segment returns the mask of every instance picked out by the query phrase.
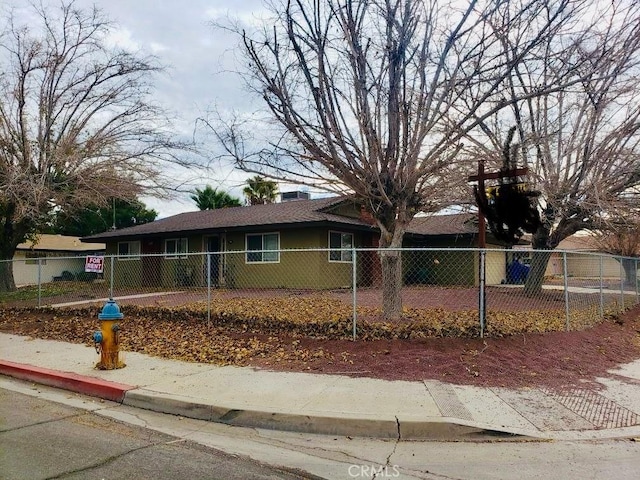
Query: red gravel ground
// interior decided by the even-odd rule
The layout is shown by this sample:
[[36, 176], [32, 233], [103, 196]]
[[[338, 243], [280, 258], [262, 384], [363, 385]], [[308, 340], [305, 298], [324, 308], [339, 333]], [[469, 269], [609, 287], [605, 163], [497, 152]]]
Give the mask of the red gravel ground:
[[312, 349], [321, 348], [339, 358], [346, 351], [346, 361], [319, 361], [309, 365], [252, 361], [252, 365], [281, 370], [305, 370], [317, 373], [333, 373], [380, 378], [390, 380], [414, 380], [435, 379], [458, 384], [511, 387], [542, 386], [553, 389], [579, 384], [584, 387], [598, 377], [609, 376], [607, 372], [618, 365], [640, 358], [640, 307], [636, 307], [617, 320], [608, 320], [586, 331], [522, 335], [500, 338], [475, 339], [433, 338], [422, 340], [382, 340], [366, 342], [328, 341], [301, 339], [299, 346]]

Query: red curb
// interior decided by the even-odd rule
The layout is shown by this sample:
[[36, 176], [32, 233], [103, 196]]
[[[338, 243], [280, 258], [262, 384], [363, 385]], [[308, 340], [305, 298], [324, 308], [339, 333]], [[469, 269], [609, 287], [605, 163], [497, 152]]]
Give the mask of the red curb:
[[136, 387], [69, 372], [63, 372], [30, 365], [0, 360], [0, 374], [9, 376], [23, 380], [30, 381], [87, 395], [97, 397], [116, 402], [122, 403], [126, 392], [138, 387]]

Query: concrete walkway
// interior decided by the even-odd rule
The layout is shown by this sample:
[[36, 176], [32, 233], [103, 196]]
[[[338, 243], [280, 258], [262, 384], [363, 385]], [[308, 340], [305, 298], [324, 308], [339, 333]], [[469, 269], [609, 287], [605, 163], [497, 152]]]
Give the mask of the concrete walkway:
[[470, 439], [487, 432], [547, 439], [577, 440], [640, 436], [640, 360], [623, 366], [609, 377], [600, 379], [602, 390], [576, 389], [560, 393], [537, 389], [486, 388], [455, 385], [432, 380], [418, 381], [389, 381], [331, 375], [274, 372], [243, 367], [223, 367], [163, 359], [132, 352], [121, 352], [126, 368], [104, 372], [93, 368], [99, 358], [94, 349], [82, 345], [35, 339], [9, 334], [0, 334], [0, 374], [96, 396], [140, 408], [233, 425], [336, 435], [413, 439]]
[[[132, 299], [136, 299], [157, 297], [162, 296], [179, 294], [180, 293], [185, 293], [181, 291], [169, 291], [160, 293], [156, 292], [150, 293], [118, 296], [112, 298], [117, 301]], [[53, 304], [52, 307], [68, 307], [92, 304], [98, 304], [103, 305], [111, 298], [106, 297], [102, 298], [98, 298], [87, 300], [83, 300], [60, 303]]]

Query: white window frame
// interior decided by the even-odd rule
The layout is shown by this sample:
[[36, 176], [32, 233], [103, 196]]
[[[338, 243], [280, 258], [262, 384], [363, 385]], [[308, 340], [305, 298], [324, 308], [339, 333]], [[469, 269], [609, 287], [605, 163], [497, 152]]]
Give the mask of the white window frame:
[[47, 256], [46, 252], [25, 252], [25, 265], [47, 265]]
[[[165, 239], [164, 244], [164, 256], [166, 259], [170, 259], [187, 258], [188, 248], [188, 237], [181, 237], [179, 238], [175, 238]], [[176, 250], [175, 252], [168, 252], [168, 246], [169, 242], [175, 242]]]
[[[118, 260], [126, 261], [131, 260], [139, 260], [141, 253], [141, 241], [124, 241], [117, 243], [117, 256]], [[125, 256], [120, 253], [120, 244], [129, 244], [128, 252]], [[137, 245], [137, 253], [130, 253], [132, 249], [131, 250], [131, 245]]]
[[[280, 232], [266, 232], [264, 233], [249, 233], [245, 234], [245, 264], [267, 264], [280, 263]], [[275, 235], [277, 239], [277, 246], [275, 250], [268, 250], [264, 248], [264, 236]], [[262, 250], [249, 250], [249, 237], [257, 237], [261, 237]], [[264, 260], [265, 253], [270, 253], [272, 252], [276, 254], [276, 260]], [[261, 260], [249, 260], [249, 254], [258, 254], [261, 256]]]
[[[328, 234], [328, 245], [329, 249], [328, 254], [328, 261], [331, 263], [352, 263], [353, 259], [352, 250], [354, 248], [354, 244], [355, 238], [353, 233], [333, 230], [330, 230]], [[332, 247], [331, 242], [331, 235], [340, 235], [340, 248]], [[349, 236], [351, 239], [349, 250], [342, 249], [343, 240], [343, 236]], [[340, 259], [332, 259], [332, 255], [337, 253], [341, 254], [340, 255]]]

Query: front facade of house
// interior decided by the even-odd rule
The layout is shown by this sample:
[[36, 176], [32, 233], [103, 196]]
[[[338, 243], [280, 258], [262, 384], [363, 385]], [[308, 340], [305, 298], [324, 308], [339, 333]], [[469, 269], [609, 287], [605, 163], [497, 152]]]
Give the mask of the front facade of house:
[[[276, 229], [196, 234], [182, 234], [164, 237], [146, 237], [140, 240], [127, 240], [108, 243], [106, 255], [115, 255], [115, 273], [119, 284], [170, 287], [211, 285], [229, 288], [338, 288], [351, 285], [352, 273], [351, 252], [343, 250], [363, 245], [372, 234], [336, 227], [310, 227], [303, 229], [280, 227]], [[314, 251], [314, 249], [327, 249], [334, 247], [335, 251]]]
[[[147, 224], [93, 236], [82, 240], [91, 241], [102, 237], [107, 244], [106, 255], [115, 255], [114, 272], [118, 284], [171, 287], [209, 285], [230, 288], [341, 288], [351, 284], [353, 273], [352, 248], [373, 246], [377, 244], [377, 234], [370, 224], [362, 220], [356, 204], [334, 199], [299, 200], [277, 204], [240, 207], [183, 214]], [[104, 268], [111, 268], [108, 261]], [[368, 275], [361, 273], [363, 279]]]
[[[354, 273], [351, 248], [377, 248], [380, 233], [362, 213], [360, 205], [343, 196], [325, 199], [288, 201], [281, 203], [186, 213], [146, 224], [87, 237], [83, 241], [101, 241], [107, 244], [106, 254], [114, 256], [114, 277], [119, 285], [173, 288], [209, 285], [226, 288], [259, 288], [328, 289], [350, 287]], [[472, 285], [477, 284], [478, 252], [451, 251], [447, 252], [403, 252], [404, 277], [407, 283], [426, 283]], [[443, 216], [437, 220], [417, 219], [406, 236], [405, 247], [474, 247], [476, 226], [466, 216]], [[359, 286], [379, 285], [381, 280], [380, 261], [375, 251], [358, 252], [355, 272]], [[498, 284], [504, 277], [504, 255], [500, 254], [499, 261], [490, 262], [490, 277]], [[106, 262], [105, 276], [109, 274], [110, 262]], [[451, 225], [453, 217], [460, 223]]]

